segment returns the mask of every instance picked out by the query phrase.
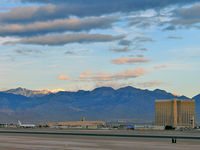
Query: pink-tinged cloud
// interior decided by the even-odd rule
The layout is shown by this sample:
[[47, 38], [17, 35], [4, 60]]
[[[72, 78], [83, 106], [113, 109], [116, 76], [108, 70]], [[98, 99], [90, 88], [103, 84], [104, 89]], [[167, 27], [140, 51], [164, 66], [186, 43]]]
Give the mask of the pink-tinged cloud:
[[94, 74], [89, 71], [87, 71], [85, 72], [81, 74], [80, 73], [80, 77], [79, 75], [80, 79], [84, 79], [88, 77], [87, 76]]
[[69, 78], [69, 76], [65, 75], [62, 75], [58, 76], [58, 79], [61, 80], [68, 80]]
[[147, 74], [147, 71], [142, 68], [139, 68], [135, 69], [129, 69], [123, 72], [113, 73], [97, 73], [85, 72], [80, 75], [80, 79], [82, 80], [86, 80], [89, 81], [87, 80], [98, 81], [105, 81], [122, 80], [127, 80], [127, 79], [139, 77], [144, 75]]
[[152, 61], [151, 59], [147, 59], [140, 57], [132, 58], [122, 57], [124, 58], [120, 58], [112, 60], [111, 61], [112, 64], [133, 64], [140, 63], [144, 63]]
[[78, 18], [60, 19], [55, 20], [51, 21], [41, 22], [36, 22], [29, 24], [11, 24], [9, 25], [7, 24], [3, 26], [0, 26], [0, 36], [26, 36], [41, 35], [49, 33], [53, 33], [57, 32], [62, 33], [60, 32], [72, 31], [77, 32], [84, 31], [88, 31], [92, 29], [96, 29], [98, 28], [103, 29], [111, 27], [111, 24], [116, 21], [117, 21], [116, 18], [112, 17], [89, 17], [91, 18], [82, 19]]
[[146, 88], [151, 87], [156, 87], [166, 84], [165, 82], [157, 81], [151, 81], [147, 82], [138, 82], [137, 84], [138, 86]]
[[175, 96], [180, 96], [180, 95], [176, 93], [171, 93]]
[[53, 89], [48, 91], [51, 91], [49, 92], [56, 93], [62, 91], [67, 91], [63, 89]]
[[166, 65], [158, 65], [153, 67], [155, 68], [153, 69], [161, 69], [169, 67]]

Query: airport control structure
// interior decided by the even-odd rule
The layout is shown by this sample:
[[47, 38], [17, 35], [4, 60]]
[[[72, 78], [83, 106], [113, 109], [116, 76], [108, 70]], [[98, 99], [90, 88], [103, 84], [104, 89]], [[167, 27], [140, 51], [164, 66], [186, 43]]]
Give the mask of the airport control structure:
[[176, 127], [180, 126], [181, 127], [185, 127], [194, 128], [195, 124], [195, 101], [193, 100], [178, 100], [174, 99], [176, 100], [156, 100], [155, 103], [155, 125], [160, 126], [171, 126]]

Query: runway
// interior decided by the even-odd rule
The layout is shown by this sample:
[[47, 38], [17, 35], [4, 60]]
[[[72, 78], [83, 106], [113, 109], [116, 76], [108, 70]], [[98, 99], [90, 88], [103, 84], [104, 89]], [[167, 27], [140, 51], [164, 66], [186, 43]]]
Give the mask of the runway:
[[174, 149], [179, 150], [199, 150], [200, 145], [200, 141], [196, 139], [181, 139], [177, 140], [177, 143], [171, 143], [171, 140], [168, 138], [148, 138], [136, 137], [104, 136], [97, 136], [79, 135], [47, 134], [40, 134], [42, 133], [37, 134], [25, 133], [27, 134], [21, 133], [5, 133], [0, 132], [0, 149], [5, 150], [134, 150], [161, 150], [159, 149], [166, 150], [170, 150]]
[[[141, 131], [140, 133], [136, 132], [128, 132], [124, 131], [120, 132], [114, 132], [103, 131], [99, 132], [98, 130], [94, 131], [88, 130], [89, 131], [81, 130], [72, 130], [66, 131], [68, 130], [63, 130], [62, 132], [59, 130], [44, 130], [46, 131], [40, 130], [32, 130], [27, 129], [25, 130], [0, 130], [0, 134], [7, 134], [14, 135], [12, 134], [20, 135], [18, 134], [25, 135], [57, 135], [68, 136], [66, 135], [75, 136], [94, 136], [112, 137], [116, 137], [137, 138], [155, 138], [162, 139], [160, 138], [169, 139], [175, 138], [180, 139], [191, 139], [200, 140], [200, 134], [196, 134], [192, 136], [191, 135], [193, 134], [176, 134], [180, 132], [171, 132], [172, 133], [174, 133], [174, 134], [168, 134], [170, 133], [170, 132], [149, 132], [149, 133], [144, 131], [143, 134]], [[163, 133], [168, 133], [167, 135]], [[161, 134], [162, 133], [164, 134]]]

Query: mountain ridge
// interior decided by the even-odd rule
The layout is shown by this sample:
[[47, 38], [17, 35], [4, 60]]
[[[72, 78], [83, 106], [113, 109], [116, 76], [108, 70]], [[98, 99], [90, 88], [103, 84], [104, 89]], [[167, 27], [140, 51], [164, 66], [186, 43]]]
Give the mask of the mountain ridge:
[[38, 97], [51, 93], [51, 91], [47, 90], [30, 90], [25, 88], [17, 87], [19, 88], [4, 90], [6, 91], [0, 91], [6, 93], [11, 93], [17, 95], [22, 95], [28, 97], [33, 97], [38, 96]]
[[[125, 119], [146, 120], [154, 120], [155, 100], [170, 99], [189, 99], [188, 97], [182, 96], [176, 96], [163, 90], [157, 89], [152, 91], [135, 88], [135, 87], [128, 86], [117, 89], [114, 89], [110, 87], [101, 87], [88, 91], [81, 90], [74, 92], [66, 91], [62, 91], [55, 93], [50, 93], [38, 96], [39, 95], [31, 96], [25, 96], [9, 93], [4, 92], [0, 91], [0, 116], [1, 120], [8, 121], [15, 120], [36, 121], [70, 121], [79, 120], [81, 117], [86, 116], [88, 120], [105, 120], [127, 118]], [[199, 100], [197, 100], [197, 108], [200, 108]]]
[[[0, 92], [9, 93], [18, 95], [22, 95], [28, 97], [32, 97], [36, 96], [39, 97], [49, 94], [63, 92], [78, 92], [76, 93], [84, 92], [88, 92], [97, 91], [99, 89], [103, 89], [112, 91], [116, 91], [126, 89], [127, 92], [129, 88], [130, 89], [131, 89], [147, 91], [168, 93], [167, 91], [159, 89], [152, 90], [136, 88], [131, 86], [127, 86], [116, 89], [112, 88], [113, 87], [101, 86], [103, 87], [99, 87], [92, 89], [94, 90], [83, 90], [73, 91], [69, 91], [61, 89], [59, 90], [60, 89], [53, 91], [55, 90], [50, 91], [52, 90], [32, 90], [25, 88], [20, 87], [16, 88], [8, 89], [1, 91]], [[180, 95], [182, 96], [178, 96], [180, 97], [188, 99], [188, 97], [183, 95]], [[169, 93], [173, 95], [175, 94]]]

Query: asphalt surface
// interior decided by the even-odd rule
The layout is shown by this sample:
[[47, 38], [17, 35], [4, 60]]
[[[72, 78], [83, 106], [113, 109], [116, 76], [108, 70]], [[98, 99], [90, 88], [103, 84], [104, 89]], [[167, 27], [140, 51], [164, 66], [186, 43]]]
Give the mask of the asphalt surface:
[[159, 139], [163, 138], [172, 139], [170, 138], [185, 139], [193, 139], [200, 140], [200, 131], [194, 131], [196, 130], [188, 131], [156, 131], [150, 130], [144, 131], [146, 130], [140, 131], [136, 131], [138, 130], [133, 131], [119, 130], [65, 130], [45, 129], [11, 129], [9, 130], [5, 129], [1, 129], [0, 132], [0, 134], [6, 134], [10, 135], [14, 134], [31, 135], [59, 135], [68, 136], [66, 135], [75, 136], [95, 136], [112, 137], [116, 137], [143, 138], [159, 138]]
[[[25, 133], [10, 133], [12, 132], [6, 133], [1, 131], [0, 136], [0, 150], [162, 150], [174, 150], [172, 149], [179, 150], [199, 150], [200, 146], [200, 141], [196, 139], [177, 139], [177, 143], [171, 143], [171, 139], [165, 138], [153, 138], [135, 137], [103, 136], [94, 136], [80, 135], [46, 134], [34, 134], [28, 133], [31, 129], [26, 130], [20, 130], [20, 132], [27, 132]], [[81, 133], [102, 132], [105, 134], [106, 131], [80, 131]], [[134, 134], [125, 131], [115, 131], [125, 135]], [[61, 132], [65, 132], [67, 131], [54, 130], [46, 130], [45, 132]], [[155, 131], [148, 131], [148, 133], [156, 134], [160, 134], [165, 132], [152, 133]], [[38, 132], [38, 130], [32, 130], [32, 132]], [[79, 131], [68, 131], [74, 133]], [[188, 132], [183, 135], [190, 135]], [[196, 132], [193, 132], [192, 135], [196, 134]], [[144, 131], [143, 134], [146, 134], [147, 132]], [[110, 131], [112, 133], [114, 134], [114, 131]], [[167, 133], [170, 134], [172, 133]]]

